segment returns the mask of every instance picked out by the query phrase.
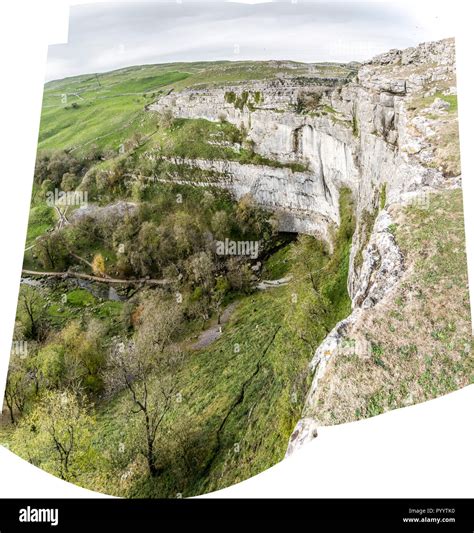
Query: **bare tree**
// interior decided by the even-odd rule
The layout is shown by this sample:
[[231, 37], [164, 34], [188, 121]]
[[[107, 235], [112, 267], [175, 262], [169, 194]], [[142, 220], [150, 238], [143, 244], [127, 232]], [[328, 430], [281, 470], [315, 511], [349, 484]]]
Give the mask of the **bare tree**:
[[51, 269], [59, 271], [65, 270], [68, 265], [70, 255], [65, 242], [63, 235], [58, 229], [49, 233], [44, 234], [35, 241], [35, 245], [36, 253], [40, 262], [45, 269]]
[[10, 366], [7, 378], [5, 393], [5, 402], [8, 407], [12, 424], [16, 424], [15, 411], [20, 415], [24, 412], [25, 406], [32, 388], [32, 380], [20, 356], [12, 355]]
[[180, 329], [183, 319], [181, 304], [177, 300], [167, 299], [163, 293], [154, 291], [149, 293], [143, 300], [138, 330], [136, 337], [137, 344], [144, 350], [157, 354], [163, 353], [165, 347], [169, 345]]
[[45, 312], [43, 306], [44, 302], [40, 291], [36, 288], [26, 286], [22, 286], [20, 290], [18, 307], [18, 311], [23, 314], [22, 321], [25, 327], [25, 334], [29, 337], [36, 340], [41, 340], [44, 338], [46, 331], [46, 327]]
[[146, 349], [141, 349], [137, 344], [126, 347], [119, 345], [114, 347], [110, 354], [107, 372], [107, 383], [110, 390], [125, 389], [128, 393], [131, 401], [130, 414], [142, 416], [139, 426], [140, 434], [136, 443], [140, 451], [146, 458], [150, 476], [156, 476], [161, 473], [158, 463], [157, 433], [167, 413], [171, 410], [179, 392], [174, 377], [175, 372], [180, 365], [182, 352], [174, 350], [168, 350], [156, 357]]
[[41, 402], [26, 416], [20, 422], [13, 438], [13, 449], [26, 456], [30, 462], [51, 472], [66, 480], [73, 480], [88, 464], [90, 468], [95, 457], [91, 442], [91, 429], [94, 423], [94, 419], [89, 413], [90, 408], [85, 399], [68, 390], [63, 391], [47, 391], [42, 398]]
[[117, 344], [110, 351], [105, 377], [107, 387], [110, 392], [124, 389], [128, 392], [130, 400], [130, 414], [140, 415], [139, 433], [136, 443], [140, 452], [145, 456], [150, 475], [155, 477], [162, 472], [158, 464], [158, 448], [157, 439], [158, 431], [177, 396], [178, 392], [175, 375], [181, 364], [183, 355], [181, 350], [168, 346], [180, 322], [180, 311], [177, 304], [163, 302], [162, 298], [154, 296], [147, 299], [144, 304], [139, 329], [133, 341]]

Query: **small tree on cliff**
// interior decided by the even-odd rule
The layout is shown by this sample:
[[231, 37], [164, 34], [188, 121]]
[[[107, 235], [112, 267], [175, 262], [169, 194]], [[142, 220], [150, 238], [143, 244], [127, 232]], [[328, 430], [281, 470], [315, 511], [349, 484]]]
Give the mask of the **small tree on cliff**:
[[158, 121], [158, 126], [165, 130], [171, 128], [173, 124], [174, 120], [173, 112], [170, 108], [166, 108], [159, 116]]

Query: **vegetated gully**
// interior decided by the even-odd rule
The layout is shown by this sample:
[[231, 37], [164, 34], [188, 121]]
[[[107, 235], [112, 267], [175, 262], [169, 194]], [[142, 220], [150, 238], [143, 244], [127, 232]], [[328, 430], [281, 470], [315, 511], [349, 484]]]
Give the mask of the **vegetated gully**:
[[[166, 287], [169, 283], [166, 279], [151, 279], [147, 278], [139, 279], [118, 279], [106, 277], [102, 279], [98, 276], [70, 271], [62, 272], [47, 272], [27, 270], [22, 270], [21, 284], [36, 287], [45, 287], [54, 288], [60, 283], [67, 282], [71, 289], [78, 288], [87, 290], [94, 297], [102, 300], [117, 301], [125, 301], [129, 299], [145, 287], [154, 286], [162, 286]], [[263, 264], [275, 253], [297, 239], [297, 234], [285, 232], [280, 232], [274, 246], [266, 251], [254, 261]], [[275, 280], [263, 280], [260, 282], [271, 281]]]
[[[40, 287], [55, 288], [61, 284], [66, 284], [67, 290], [72, 290], [78, 288], [87, 290], [91, 295], [100, 300], [119, 301], [126, 301], [145, 288], [160, 286], [166, 289], [169, 283], [165, 280], [131, 279], [101, 279], [96, 276], [85, 274], [78, 275], [74, 272], [55, 273], [23, 271], [22, 284]], [[222, 447], [221, 436], [224, 432], [228, 420], [244, 401], [247, 390], [258, 375], [265, 361], [265, 357], [275, 340], [282, 327], [282, 324], [274, 324], [274, 328], [269, 340], [256, 361], [254, 369], [242, 383], [236, 396], [222, 417], [221, 421], [216, 430], [213, 448], [204, 466], [204, 477], [210, 473]], [[225, 328], [238, 303], [233, 301], [223, 311], [221, 316], [222, 322], [215, 321], [200, 333], [199, 340], [190, 346], [191, 350], [197, 350], [205, 348], [219, 339], [225, 332]], [[267, 261], [275, 254], [298, 239], [298, 233], [282, 232], [276, 236], [273, 246], [269, 248], [259, 257], [253, 260], [253, 264], [260, 263], [260, 273], [264, 272]], [[275, 279], [265, 280], [263, 276], [258, 276], [255, 286], [256, 290], [258, 283], [269, 282], [266, 288], [270, 289], [280, 286]], [[312, 355], [310, 353], [308, 363]]]

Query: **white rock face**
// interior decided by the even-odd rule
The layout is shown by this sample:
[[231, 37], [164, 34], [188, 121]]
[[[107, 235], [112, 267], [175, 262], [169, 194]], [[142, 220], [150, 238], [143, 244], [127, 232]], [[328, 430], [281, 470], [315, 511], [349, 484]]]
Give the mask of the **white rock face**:
[[[262, 81], [235, 86], [185, 91], [162, 98], [150, 108], [158, 113], [170, 108], [176, 117], [227, 121], [245, 129], [257, 153], [284, 163], [296, 162], [308, 165], [308, 172], [293, 172], [289, 169], [224, 162], [193, 162], [202, 168], [213, 168], [227, 177], [227, 185], [239, 196], [249, 192], [263, 205], [287, 215], [286, 230], [319, 234], [328, 240], [331, 226], [339, 223], [338, 203], [340, 187], [347, 187], [352, 191], [356, 206], [356, 227], [351, 250], [348, 290], [353, 302], [353, 313], [335, 327], [318, 349], [311, 363], [313, 383], [307, 397], [303, 415], [290, 440], [288, 455], [316, 435], [315, 422], [311, 416], [316, 400], [319, 381], [330, 359], [343, 349], [344, 329], [364, 318], [364, 309], [377, 305], [396, 284], [403, 269], [403, 259], [389, 230], [391, 221], [387, 208], [430, 190], [459, 186], [459, 179], [445, 176], [433, 163], [436, 146], [434, 113], [445, 116], [450, 106], [440, 98], [434, 100], [427, 112], [412, 116], [410, 105], [414, 98], [435, 97], [437, 83], [444, 84], [443, 94], [455, 94], [455, 56], [454, 41], [449, 39], [402, 50], [392, 50], [364, 64], [353, 79], [320, 79], [296, 83], [293, 79]], [[317, 95], [318, 103], [314, 111], [304, 114], [297, 108], [300, 97]], [[365, 212], [375, 214], [375, 222], [367, 237], [363, 230]], [[229, 94], [241, 97], [246, 90], [251, 105], [236, 106]], [[361, 254], [362, 262], [359, 266], [356, 257]]]
[[362, 252], [363, 261], [358, 278], [358, 282], [354, 289], [354, 293], [352, 298], [354, 307], [367, 308], [372, 307], [384, 297], [390, 289], [395, 286], [403, 270], [403, 257], [390, 230], [392, 219], [384, 209], [377, 218], [368, 245]]
[[301, 418], [298, 422], [290, 438], [290, 439], [286, 456], [288, 456], [298, 449], [307, 442], [314, 440], [317, 436], [317, 425], [312, 418]]
[[[186, 161], [187, 165], [212, 172], [220, 177], [212, 182], [215, 185], [232, 190], [237, 199], [247, 194], [251, 194], [259, 204], [268, 208], [277, 213], [281, 230], [291, 232], [310, 234], [317, 234], [322, 238], [329, 241], [329, 228], [338, 223], [339, 217], [337, 208], [325, 189], [322, 180], [312, 173], [308, 172], [295, 172], [288, 168], [277, 168], [263, 165], [243, 164], [231, 161], [194, 159]], [[337, 196], [337, 190], [333, 193]], [[202, 184], [208, 185], [208, 182]]]

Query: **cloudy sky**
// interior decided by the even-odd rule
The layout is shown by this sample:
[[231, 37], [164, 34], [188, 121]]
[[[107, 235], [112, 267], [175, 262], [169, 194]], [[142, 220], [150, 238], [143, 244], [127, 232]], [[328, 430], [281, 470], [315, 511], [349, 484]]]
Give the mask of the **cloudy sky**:
[[307, 62], [364, 60], [391, 48], [404, 48], [423, 41], [452, 36], [453, 22], [444, 3], [433, 1], [428, 10], [425, 2], [380, 2], [334, 1], [329, 2], [294, 0], [258, 3], [248, 0], [239, 3], [223, 1], [203, 2], [192, 0], [176, 0], [172, 2], [116, 2], [82, 5], [71, 8], [68, 44], [49, 46], [47, 80], [51, 80], [84, 73], [101, 72], [132, 65], [181, 61], [214, 60], [288, 59]]

